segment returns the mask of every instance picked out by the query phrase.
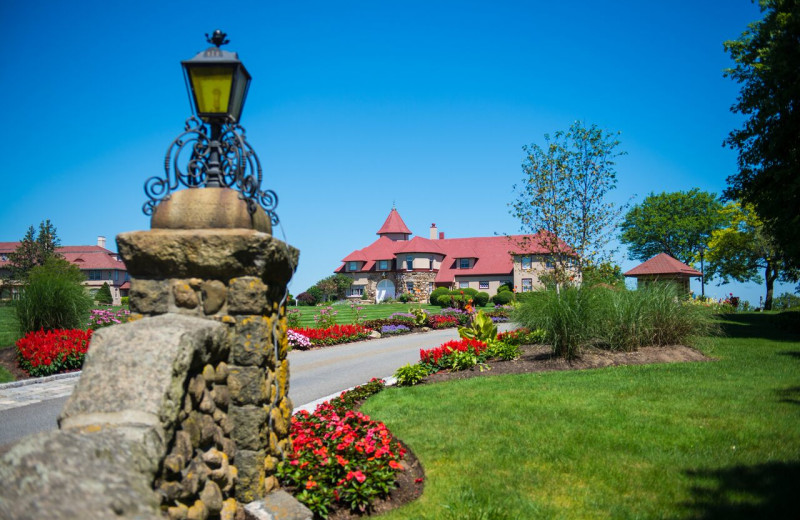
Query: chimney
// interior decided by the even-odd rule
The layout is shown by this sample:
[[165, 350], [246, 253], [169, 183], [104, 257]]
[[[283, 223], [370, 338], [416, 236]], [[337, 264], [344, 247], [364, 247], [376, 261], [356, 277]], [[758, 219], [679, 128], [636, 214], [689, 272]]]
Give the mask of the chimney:
[[97, 246], [102, 247], [100, 248], [105, 248], [106, 242], [106, 238], [103, 236], [98, 236], [97, 239]]
[[435, 223], [431, 223], [430, 234], [430, 239], [432, 240], [436, 240], [438, 235], [438, 231]]
[[440, 232], [439, 234], [439, 238], [440, 240], [445, 239], [445, 234], [444, 232]]

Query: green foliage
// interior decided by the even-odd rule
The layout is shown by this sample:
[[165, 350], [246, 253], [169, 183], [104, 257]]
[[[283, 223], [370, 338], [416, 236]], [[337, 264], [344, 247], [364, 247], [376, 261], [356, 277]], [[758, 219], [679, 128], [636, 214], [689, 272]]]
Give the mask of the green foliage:
[[60, 244], [55, 227], [48, 219], [40, 223], [38, 233], [30, 226], [16, 250], [9, 255], [9, 265], [11, 272], [11, 278], [18, 280], [26, 280], [30, 272], [34, 267], [43, 265], [50, 257], [58, 256], [55, 251]]
[[397, 297], [397, 301], [401, 302], [402, 303], [408, 303], [414, 300], [414, 297], [409, 293], [402, 293]]
[[107, 282], [104, 282], [103, 284], [94, 295], [94, 300], [102, 304], [112, 304], [113, 300], [111, 293], [110, 288]]
[[484, 292], [479, 292], [473, 296], [473, 301], [475, 306], [484, 307], [488, 304], [490, 297], [488, 293]]
[[425, 310], [420, 308], [413, 307], [409, 309], [409, 313], [414, 316], [414, 325], [417, 327], [423, 327], [427, 325], [429, 315]]
[[479, 356], [472, 350], [468, 350], [466, 351], [453, 351], [448, 357], [450, 365], [449, 368], [453, 371], [460, 371], [472, 369], [479, 363]]
[[494, 341], [489, 343], [486, 353], [488, 358], [492, 358], [507, 361], [519, 358], [521, 354], [520, 346], [516, 344], [511, 344], [499, 341]]
[[[345, 275], [337, 273], [321, 280], [316, 283], [314, 287], [319, 290], [319, 296], [317, 302], [340, 299], [345, 298], [346, 291], [353, 284], [353, 279]], [[306, 292], [312, 292], [310, 287]]]
[[621, 209], [605, 200], [607, 193], [616, 188], [615, 158], [625, 153], [616, 150], [620, 143], [614, 134], [606, 132], [594, 125], [587, 128], [581, 121], [575, 121], [566, 132], [558, 131], [552, 136], [545, 134], [545, 147], [535, 144], [523, 147], [526, 157], [522, 166], [524, 174], [521, 184], [513, 186], [517, 197], [510, 205], [512, 214], [520, 220], [522, 230], [532, 234], [543, 231], [539, 238], [555, 260], [554, 273], [560, 283], [568, 281], [571, 274], [570, 262], [573, 254], [577, 255], [578, 269], [584, 261], [596, 263], [609, 256], [606, 248], [615, 230]]
[[773, 304], [773, 310], [777, 310], [781, 311], [791, 309], [800, 309], [800, 296], [786, 292], [774, 299]]
[[462, 294], [469, 297], [474, 298], [474, 297], [478, 292], [476, 289], [467, 287], [469, 288], [457, 289], [450, 292], [453, 294]]
[[459, 327], [458, 331], [461, 338], [478, 340], [487, 343], [497, 338], [497, 327], [490, 317], [487, 316], [480, 310], [473, 319], [471, 324], [466, 327]]
[[630, 258], [645, 261], [661, 253], [665, 253], [686, 264], [691, 264], [701, 248], [705, 247], [713, 231], [724, 225], [724, 218], [721, 213], [722, 205], [714, 194], [694, 188], [687, 192], [662, 193], [658, 194], [651, 193], [642, 203], [634, 206], [625, 216], [620, 226], [622, 242], [628, 245]]
[[28, 282], [16, 304], [16, 311], [21, 333], [26, 334], [32, 331], [58, 329], [79, 329], [85, 326], [93, 302], [81, 283], [85, 279], [79, 268], [60, 258], [51, 257], [41, 266], [34, 267], [29, 273]]
[[582, 275], [582, 285], [589, 287], [601, 284], [621, 289], [625, 289], [625, 278], [622, 272], [621, 267], [611, 262], [603, 262], [597, 265], [588, 265], [584, 267]]
[[385, 382], [379, 378], [374, 378], [364, 385], [357, 386], [349, 391], [343, 392], [337, 397], [330, 400], [330, 404], [336, 408], [343, 408], [352, 410], [359, 404], [371, 396], [381, 392], [385, 387]]
[[800, 268], [800, 214], [797, 209], [800, 198], [800, 184], [797, 179], [800, 163], [797, 140], [800, 136], [800, 87], [800, 53], [798, 45], [800, 38], [800, 7], [796, 0], [760, 0], [763, 20], [752, 22], [738, 39], [724, 42], [724, 46], [735, 63], [734, 67], [726, 70], [724, 74], [741, 85], [741, 92], [731, 110], [746, 117], [741, 128], [731, 131], [724, 145], [738, 151], [738, 172], [727, 179], [729, 186], [725, 193], [729, 198], [752, 204], [790, 267]]
[[129, 306], [129, 297], [127, 296], [122, 296], [121, 299], [121, 305], [126, 307]]
[[498, 287], [497, 293], [508, 291], [511, 292], [512, 290], [512, 284], [509, 282], [503, 284]]
[[313, 286], [308, 288], [305, 292], [306, 296], [307, 294], [311, 298], [306, 300], [311, 305], [315, 305], [324, 301], [324, 296], [322, 291], [318, 286]]
[[499, 292], [494, 296], [491, 299], [492, 302], [497, 305], [507, 305], [514, 300], [514, 293], [509, 291], [502, 291], [504, 292]]
[[[766, 283], [765, 310], [772, 310], [774, 282], [778, 280], [787, 281], [797, 278], [798, 269], [792, 269], [785, 263], [763, 223], [749, 205], [742, 206], [736, 202], [725, 205], [722, 212], [728, 225], [713, 232], [705, 256], [707, 263], [705, 274], [708, 279], [719, 278], [722, 283], [728, 283], [731, 279], [741, 282]], [[767, 275], [762, 278], [761, 273]]]
[[430, 293], [429, 298], [429, 303], [433, 305], [438, 305], [438, 299], [440, 296], [449, 294], [449, 290], [444, 287], [437, 287]]
[[415, 385], [425, 378], [430, 372], [429, 368], [425, 365], [421, 364], [407, 364], [395, 370], [394, 377], [396, 378], [398, 386], [411, 386]]
[[438, 296], [435, 303], [439, 306], [445, 308], [443, 307], [448, 307], [452, 305], [454, 301], [454, 297], [449, 294], [443, 294]]

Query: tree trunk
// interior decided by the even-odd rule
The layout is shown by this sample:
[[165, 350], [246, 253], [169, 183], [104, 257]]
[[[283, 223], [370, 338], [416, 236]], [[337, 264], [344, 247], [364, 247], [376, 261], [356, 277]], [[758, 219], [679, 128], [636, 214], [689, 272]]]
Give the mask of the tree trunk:
[[767, 262], [767, 265], [765, 269], [766, 291], [766, 296], [764, 306], [764, 310], [772, 310], [773, 297], [773, 293], [774, 283], [778, 276], [778, 271], [771, 262]]

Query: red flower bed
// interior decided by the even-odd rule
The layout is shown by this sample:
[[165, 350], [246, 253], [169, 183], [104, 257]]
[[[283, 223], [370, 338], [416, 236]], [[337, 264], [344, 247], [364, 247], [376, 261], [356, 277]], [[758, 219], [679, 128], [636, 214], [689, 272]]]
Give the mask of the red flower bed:
[[460, 340], [453, 340], [445, 343], [435, 348], [426, 350], [421, 348], [420, 353], [420, 358], [421, 362], [433, 366], [438, 366], [441, 358], [453, 352], [466, 352], [471, 350], [476, 354], [480, 354], [487, 348], [487, 344], [481, 341], [472, 339], [462, 339]]
[[317, 515], [324, 518], [336, 504], [344, 505], [352, 510], [366, 511], [374, 499], [387, 496], [395, 484], [396, 471], [403, 469], [400, 461], [405, 455], [404, 449], [392, 438], [391, 434], [383, 423], [374, 421], [362, 413], [326, 402], [316, 408], [312, 415], [302, 410], [292, 418], [290, 436], [292, 440], [292, 450], [279, 466], [278, 473], [282, 482], [294, 488], [295, 497], [305, 504]]
[[297, 332], [308, 338], [314, 346], [333, 345], [367, 338], [372, 331], [360, 325], [335, 325], [330, 327], [322, 329], [308, 328], [303, 328], [293, 329]]
[[16, 342], [19, 366], [32, 376], [36, 377], [49, 375], [73, 369], [80, 369], [89, 346], [92, 330], [83, 331], [83, 330], [73, 329], [69, 330], [58, 330], [31, 332]]
[[453, 316], [441, 315], [433, 315], [429, 317], [429, 324], [431, 328], [435, 329], [439, 329], [453, 327], [458, 326], [459, 322], [457, 318]]

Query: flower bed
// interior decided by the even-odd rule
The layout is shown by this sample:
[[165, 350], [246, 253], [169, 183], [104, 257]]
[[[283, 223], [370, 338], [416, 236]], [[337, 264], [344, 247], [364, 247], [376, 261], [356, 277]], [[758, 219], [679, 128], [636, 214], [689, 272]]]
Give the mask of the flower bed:
[[511, 345], [537, 344], [542, 343], [545, 339], [545, 335], [544, 331], [540, 330], [531, 331], [526, 328], [522, 328], [498, 334], [498, 341]]
[[455, 352], [461, 352], [466, 353], [470, 351], [477, 355], [482, 353], [487, 349], [487, 344], [481, 341], [470, 339], [463, 339], [459, 340], [452, 340], [432, 349], [420, 349], [420, 361], [433, 367], [445, 368], [446, 362], [446, 358]]
[[440, 329], [454, 327], [459, 325], [459, 319], [454, 316], [434, 315], [429, 317], [428, 321], [431, 328], [436, 329]]
[[40, 377], [81, 368], [90, 340], [93, 330], [84, 331], [76, 329], [58, 330], [30, 332], [16, 342], [19, 366], [33, 377]]
[[121, 309], [117, 312], [107, 309], [95, 309], [91, 311], [88, 325], [87, 323], [88, 329], [96, 330], [100, 328], [122, 323], [127, 322], [130, 315], [130, 311], [126, 309]]
[[290, 437], [292, 441], [292, 450], [278, 466], [278, 475], [284, 485], [288, 486], [298, 500], [302, 502], [319, 517], [326, 517], [334, 506], [343, 506], [354, 511], [366, 512], [375, 499], [387, 496], [395, 484], [397, 471], [404, 469], [400, 463], [405, 454], [404, 450], [391, 434], [383, 423], [371, 420], [368, 416], [352, 409], [353, 401], [347, 394], [353, 393], [362, 398], [383, 388], [383, 381], [374, 380], [369, 383], [370, 392], [361, 392], [362, 387], [358, 387], [350, 392], [343, 392], [339, 399], [319, 405], [312, 415], [302, 410], [292, 418]]
[[300, 328], [293, 331], [307, 337], [313, 346], [326, 346], [364, 339], [368, 338], [371, 330], [361, 325], [335, 325], [323, 329], [307, 328]]
[[287, 340], [290, 348], [295, 349], [305, 350], [311, 348], [312, 344], [308, 337], [293, 330], [289, 329], [287, 332]]
[[380, 328], [380, 333], [383, 335], [396, 335], [403, 334], [411, 332], [411, 327], [404, 325], [386, 325]]

